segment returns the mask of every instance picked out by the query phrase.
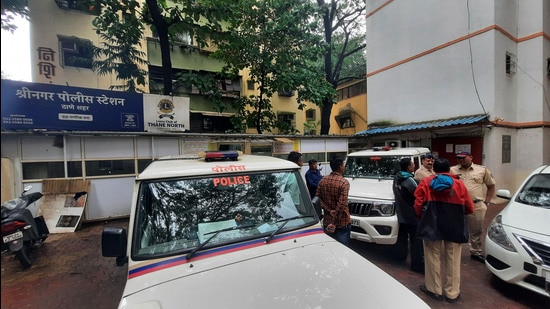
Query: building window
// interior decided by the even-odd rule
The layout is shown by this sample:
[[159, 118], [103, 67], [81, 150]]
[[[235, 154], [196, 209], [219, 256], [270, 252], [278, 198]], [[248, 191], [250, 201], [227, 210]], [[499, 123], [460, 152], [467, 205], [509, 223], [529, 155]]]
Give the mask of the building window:
[[295, 115], [291, 113], [282, 113], [278, 115], [278, 120], [287, 123], [291, 128], [295, 128]]
[[133, 159], [126, 160], [102, 160], [86, 161], [85, 163], [87, 176], [105, 176], [116, 175], [135, 174], [135, 164]]
[[250, 80], [248, 80], [247, 83], [247, 89], [249, 90], [253, 90], [255, 89], [255, 85], [254, 81]]
[[93, 60], [92, 44], [90, 40], [83, 39], [75, 37], [58, 36], [59, 43], [60, 57], [60, 63], [62, 67], [69, 66], [91, 69]]
[[204, 117], [203, 120], [203, 130], [208, 131], [209, 131], [213, 129], [213, 125], [212, 120], [210, 117]]
[[67, 10], [74, 10], [94, 15], [99, 15], [101, 12], [101, 5], [96, 5], [95, 0], [55, 0], [55, 1], [59, 8]]
[[[28, 162], [22, 163], [23, 180], [41, 179], [50, 178], [65, 178], [65, 172], [64, 162]], [[68, 177], [82, 177], [82, 167], [80, 161], [67, 161]]]
[[251, 154], [256, 155], [268, 156], [272, 156], [272, 146], [270, 145], [252, 145], [251, 148]]
[[516, 73], [516, 60], [517, 62], [516, 56], [511, 53], [507, 52], [506, 53], [506, 74], [512, 75]]
[[279, 91], [278, 94], [280, 96], [286, 97], [290, 97], [294, 96], [294, 91], [290, 90], [281, 90], [283, 91]]
[[511, 163], [511, 136], [509, 135], [503, 135], [502, 138], [502, 151], [501, 149], [502, 155], [502, 163]]
[[189, 32], [185, 31], [184, 31], [174, 35], [174, 43], [182, 47], [185, 47], [193, 44], [193, 41], [191, 36]]
[[309, 109], [307, 110], [306, 111], [306, 120], [315, 120], [316, 118], [316, 110], [314, 109]]
[[351, 117], [341, 117], [339, 121], [339, 126], [342, 128], [346, 128], [355, 127], [355, 125]]
[[338, 101], [342, 101], [342, 100], [356, 96], [367, 93], [367, 87], [366, 80], [362, 80], [362, 81], [346, 87], [337, 90], [338, 97]]

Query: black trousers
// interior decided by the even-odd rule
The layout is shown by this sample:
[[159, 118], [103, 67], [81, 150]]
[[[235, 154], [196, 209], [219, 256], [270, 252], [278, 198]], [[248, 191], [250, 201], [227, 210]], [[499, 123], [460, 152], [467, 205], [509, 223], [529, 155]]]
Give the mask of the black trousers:
[[422, 240], [416, 237], [416, 233], [417, 225], [403, 224], [399, 225], [398, 239], [392, 251], [395, 258], [399, 260], [406, 260], [410, 246], [411, 262], [411, 269], [417, 271], [423, 271], [424, 267], [424, 256], [423, 245]]

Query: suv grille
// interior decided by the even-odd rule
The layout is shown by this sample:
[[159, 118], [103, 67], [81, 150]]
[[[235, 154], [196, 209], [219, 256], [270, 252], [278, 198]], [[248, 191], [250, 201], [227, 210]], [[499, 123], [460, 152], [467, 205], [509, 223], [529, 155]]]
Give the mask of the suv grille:
[[[522, 245], [535, 260], [537, 259], [542, 261], [542, 266], [550, 267], [550, 244], [542, 242], [521, 236], [515, 235]], [[540, 264], [541, 263], [535, 263]]]
[[350, 211], [350, 215], [361, 216], [369, 216], [371, 208], [372, 208], [372, 203], [366, 203], [350, 202], [352, 203], [348, 203], [349, 211]]

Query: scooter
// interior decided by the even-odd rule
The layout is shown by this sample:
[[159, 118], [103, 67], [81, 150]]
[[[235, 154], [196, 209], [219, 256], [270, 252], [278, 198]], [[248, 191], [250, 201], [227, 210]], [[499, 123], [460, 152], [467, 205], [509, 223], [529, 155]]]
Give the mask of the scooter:
[[1, 225], [2, 247], [2, 253], [6, 250], [15, 254], [24, 269], [30, 268], [34, 260], [33, 250], [41, 246], [49, 234], [49, 230], [42, 215], [34, 218], [31, 212], [27, 207], [41, 198], [43, 194], [39, 192], [25, 194], [33, 187], [29, 185], [25, 187], [20, 197], [7, 201], [1, 205]]

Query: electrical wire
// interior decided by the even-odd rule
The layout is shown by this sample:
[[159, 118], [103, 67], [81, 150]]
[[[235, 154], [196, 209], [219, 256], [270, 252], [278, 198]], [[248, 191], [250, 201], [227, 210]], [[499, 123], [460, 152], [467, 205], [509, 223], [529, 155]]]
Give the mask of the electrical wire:
[[[475, 91], [478, 101], [483, 110], [484, 115], [488, 115], [483, 104], [479, 94], [477, 85], [474, 72], [473, 57], [472, 50], [471, 39], [469, 36], [468, 40], [470, 57], [470, 62], [472, 77], [472, 79]], [[470, 26], [471, 22], [470, 18], [471, 18], [470, 13], [469, 0], [467, 0], [466, 3], [467, 7], [468, 21], [468, 36], [470, 33]]]

